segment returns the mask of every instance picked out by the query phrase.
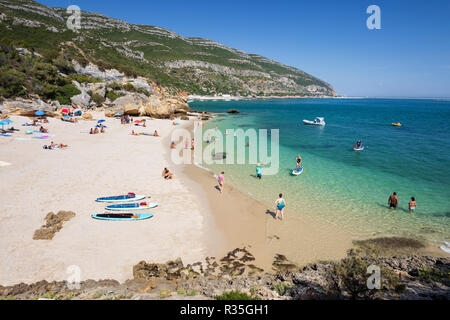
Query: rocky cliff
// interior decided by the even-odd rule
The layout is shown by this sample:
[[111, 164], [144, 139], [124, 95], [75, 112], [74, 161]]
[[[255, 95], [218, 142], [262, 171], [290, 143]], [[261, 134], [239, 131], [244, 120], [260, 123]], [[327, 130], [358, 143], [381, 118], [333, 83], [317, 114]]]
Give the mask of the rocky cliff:
[[[81, 29], [75, 32], [67, 28], [66, 22], [69, 16], [65, 8], [51, 8], [30, 0], [0, 0], [0, 31], [1, 37], [12, 39], [23, 48], [32, 48], [34, 52], [48, 56], [57, 53], [64, 54], [65, 59], [77, 61], [92, 76], [99, 76], [96, 70], [90, 70], [89, 63], [97, 65], [102, 73], [106, 70], [117, 70], [104, 73], [106, 80], [117, 80], [118, 72], [131, 77], [139, 76], [151, 79], [155, 84], [164, 88], [168, 93], [175, 95], [180, 92], [204, 95], [227, 94], [249, 97], [254, 96], [332, 96], [337, 95], [329, 84], [300, 70], [258, 55], [246, 53], [211, 40], [206, 39], [183, 37], [169, 30], [154, 26], [138, 25], [107, 17], [97, 13], [81, 12]], [[85, 96], [79, 97], [81, 101], [86, 100]]]

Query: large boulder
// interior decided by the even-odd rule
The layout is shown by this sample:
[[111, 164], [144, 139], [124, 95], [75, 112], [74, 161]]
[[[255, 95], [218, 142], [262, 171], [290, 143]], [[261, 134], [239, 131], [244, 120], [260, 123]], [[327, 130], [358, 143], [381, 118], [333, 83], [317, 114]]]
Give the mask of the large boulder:
[[39, 99], [35, 99], [31, 100], [30, 99], [16, 98], [18, 99], [4, 101], [0, 107], [3, 113], [15, 114], [25, 116], [33, 116], [36, 111], [40, 110], [45, 111], [48, 116], [53, 116], [55, 111], [57, 110], [57, 105], [53, 103], [49, 104]]
[[72, 105], [78, 108], [82, 108], [85, 109], [89, 107], [91, 98], [89, 94], [87, 92], [83, 92], [80, 94], [76, 95], [71, 98]]

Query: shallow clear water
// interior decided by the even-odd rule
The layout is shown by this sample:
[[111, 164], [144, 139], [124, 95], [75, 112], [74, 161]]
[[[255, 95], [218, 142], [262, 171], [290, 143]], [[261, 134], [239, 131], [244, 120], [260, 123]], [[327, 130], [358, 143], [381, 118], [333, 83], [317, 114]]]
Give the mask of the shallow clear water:
[[[357, 236], [388, 235], [422, 236], [430, 240], [448, 241], [450, 236], [450, 100], [362, 99], [285, 99], [278, 100], [220, 101], [190, 102], [191, 109], [215, 112], [224, 112], [231, 108], [241, 110], [239, 115], [221, 114], [214, 120], [207, 123], [205, 129], [217, 126], [224, 134], [226, 129], [248, 128], [280, 129], [280, 167], [277, 175], [267, 175], [260, 181], [255, 178], [255, 165], [209, 165], [214, 171], [225, 170], [226, 179], [241, 190], [270, 205], [276, 200], [278, 193], [282, 192], [287, 202], [289, 210], [329, 221]], [[398, 193], [400, 205], [396, 212], [387, 210], [387, 198], [394, 190]], [[305, 171], [298, 177], [291, 175], [297, 153], [301, 154]], [[303, 119], [313, 120], [317, 116], [325, 117], [325, 127], [307, 126], [302, 124]], [[412, 215], [408, 213], [408, 203], [411, 196], [416, 196], [417, 212]], [[363, 152], [355, 152], [352, 148], [357, 139], [361, 139], [366, 147]], [[391, 122], [401, 122], [403, 127], [392, 127]]]

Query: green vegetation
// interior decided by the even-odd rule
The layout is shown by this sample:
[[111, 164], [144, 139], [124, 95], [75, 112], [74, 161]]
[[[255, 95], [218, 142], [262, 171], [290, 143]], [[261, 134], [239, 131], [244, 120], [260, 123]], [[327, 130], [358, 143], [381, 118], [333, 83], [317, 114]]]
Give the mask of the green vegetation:
[[[198, 38], [185, 38], [161, 34], [161, 29], [150, 26], [133, 26], [129, 29], [100, 25], [95, 29], [84, 29], [81, 34], [76, 34], [66, 28], [64, 21], [24, 10], [19, 10], [9, 7], [2, 7], [2, 11], [9, 17], [0, 26], [0, 35], [15, 40], [16, 47], [27, 48], [42, 55], [41, 62], [53, 65], [56, 70], [65, 74], [75, 74], [70, 61], [75, 60], [83, 66], [91, 62], [97, 65], [100, 70], [116, 69], [130, 77], [144, 76], [154, 80], [157, 84], [166, 87], [170, 93], [183, 92], [194, 94], [216, 94], [220, 93], [247, 96], [252, 94], [263, 95], [299, 95], [306, 94], [303, 86], [314, 85], [325, 87], [329, 94], [331, 90], [328, 84], [300, 70], [283, 65], [255, 54], [247, 54]], [[2, 74], [2, 81], [8, 85], [8, 90], [3, 90], [1, 95], [19, 96], [31, 93], [29, 86], [25, 85], [26, 90], [22, 89], [23, 82], [27, 83], [27, 76], [24, 80], [18, 74]], [[233, 69], [236, 73], [218, 72], [208, 68], [192, 67], [170, 68], [165, 64], [180, 60], [203, 62]], [[30, 27], [13, 23], [12, 16], [45, 24], [39, 27]], [[137, 55], [143, 54], [143, 60], [127, 56], [123, 52], [124, 47]], [[288, 78], [294, 85], [288, 86], [273, 80], [281, 77]], [[55, 12], [65, 17], [67, 12], [59, 8], [53, 8]], [[98, 80], [87, 77], [77, 82], [95, 82]], [[149, 94], [142, 89], [130, 89], [130, 91]], [[61, 32], [53, 32], [46, 26], [56, 28]], [[0, 57], [0, 67], [4, 64], [4, 57]], [[30, 1], [33, 5], [40, 6], [40, 4]], [[70, 79], [79, 77], [74, 75]], [[50, 81], [49, 85], [56, 85]]]
[[254, 297], [251, 296], [246, 293], [235, 290], [236, 291], [231, 291], [222, 293], [222, 295], [218, 296], [215, 297], [216, 300], [259, 300], [258, 298]]
[[445, 271], [440, 270], [436, 268], [427, 268], [427, 267], [420, 270], [419, 269], [418, 275], [421, 280], [432, 281], [441, 283], [449, 287], [450, 283], [450, 273]]
[[92, 97], [92, 101], [93, 101], [98, 105], [96, 106], [100, 106], [105, 100], [106, 99], [102, 96], [98, 94], [93, 94]]
[[294, 288], [294, 285], [291, 283], [281, 282], [277, 282], [273, 284], [273, 287], [277, 293], [281, 296], [285, 295], [290, 289]]
[[0, 95], [4, 98], [26, 97], [30, 94], [37, 94], [42, 98], [56, 100], [63, 104], [70, 104], [70, 98], [75, 95], [82, 93], [72, 85], [69, 79], [63, 77], [59, 74], [60, 68], [66, 71], [71, 70], [70, 66], [62, 62], [63, 58], [53, 52], [49, 52], [44, 57], [40, 57], [33, 55], [34, 50], [30, 50], [30, 54], [20, 55], [15, 48], [15, 42], [6, 38], [0, 39]]

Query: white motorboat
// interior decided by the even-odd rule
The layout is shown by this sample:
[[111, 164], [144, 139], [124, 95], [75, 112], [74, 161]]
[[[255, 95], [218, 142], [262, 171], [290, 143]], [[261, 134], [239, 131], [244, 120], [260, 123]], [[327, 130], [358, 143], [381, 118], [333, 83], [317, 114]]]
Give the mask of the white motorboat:
[[323, 117], [317, 117], [313, 120], [315, 121], [305, 120], [303, 120], [303, 123], [307, 125], [315, 125], [324, 126], [326, 124]]

